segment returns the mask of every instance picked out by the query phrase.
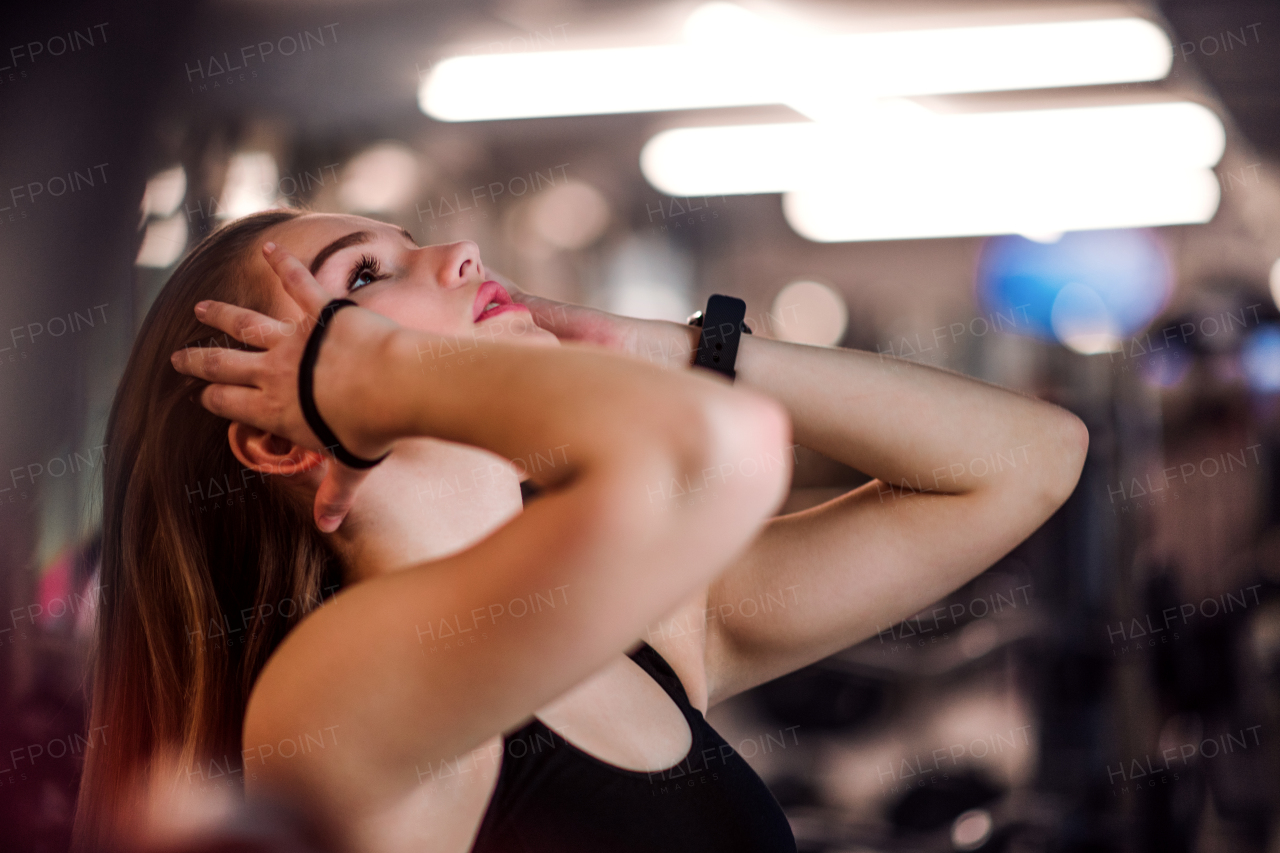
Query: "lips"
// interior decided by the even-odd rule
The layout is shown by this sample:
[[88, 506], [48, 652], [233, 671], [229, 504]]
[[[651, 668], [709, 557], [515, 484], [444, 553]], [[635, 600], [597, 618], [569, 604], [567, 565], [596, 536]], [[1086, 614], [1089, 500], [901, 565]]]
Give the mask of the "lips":
[[495, 281], [490, 280], [483, 283], [478, 290], [473, 305], [473, 322], [479, 322], [497, 314], [512, 310], [528, 310], [526, 306], [515, 303], [502, 285]]

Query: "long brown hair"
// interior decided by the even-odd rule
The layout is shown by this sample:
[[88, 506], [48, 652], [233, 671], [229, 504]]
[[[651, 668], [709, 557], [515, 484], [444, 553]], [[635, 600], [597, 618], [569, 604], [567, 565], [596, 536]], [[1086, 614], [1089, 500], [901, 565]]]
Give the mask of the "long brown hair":
[[250, 282], [247, 260], [265, 231], [301, 214], [281, 209], [252, 215], [224, 226], [201, 241], [178, 266], [148, 312], [135, 341], [112, 406], [106, 432], [101, 583], [91, 681], [89, 740], [75, 819], [73, 848], [82, 850], [114, 847], [137, 805], [130, 792], [153, 771], [157, 755], [173, 754], [187, 781], [213, 779], [242, 783], [240, 732], [249, 691], [270, 654], [300, 618], [335, 590], [340, 577], [336, 555], [313, 527], [310, 510], [274, 478], [264, 478], [242, 467], [229, 448], [226, 420], [204, 410], [192, 397], [206, 384], [173, 370], [169, 354], [182, 347], [201, 344], [237, 345], [195, 318], [192, 307], [201, 299], [214, 299], [266, 311], [268, 289]]

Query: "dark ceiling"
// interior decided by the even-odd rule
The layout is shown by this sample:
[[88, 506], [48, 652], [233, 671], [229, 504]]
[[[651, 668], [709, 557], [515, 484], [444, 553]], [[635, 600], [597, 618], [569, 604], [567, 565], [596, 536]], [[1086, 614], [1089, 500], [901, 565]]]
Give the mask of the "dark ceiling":
[[1174, 0], [1160, 4], [1161, 10], [1174, 29], [1176, 40], [1173, 74], [1186, 73], [1189, 68], [1199, 72], [1217, 93], [1241, 132], [1261, 152], [1272, 158], [1280, 159], [1280, 2], [1232, 2], [1228, 0]]

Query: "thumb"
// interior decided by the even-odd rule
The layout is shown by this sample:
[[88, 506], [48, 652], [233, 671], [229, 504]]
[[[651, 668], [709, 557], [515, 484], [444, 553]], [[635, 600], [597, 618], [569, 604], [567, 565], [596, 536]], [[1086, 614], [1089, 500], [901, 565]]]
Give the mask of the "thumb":
[[317, 492], [314, 507], [314, 515], [317, 526], [322, 532], [331, 533], [338, 529], [351, 508], [359, 485], [367, 476], [368, 472], [350, 469], [334, 460], [330, 460], [328, 470]]

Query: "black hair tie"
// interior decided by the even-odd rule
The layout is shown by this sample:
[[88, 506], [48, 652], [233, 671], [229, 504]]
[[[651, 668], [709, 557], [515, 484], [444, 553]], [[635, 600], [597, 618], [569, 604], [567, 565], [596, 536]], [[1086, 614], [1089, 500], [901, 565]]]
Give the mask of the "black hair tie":
[[298, 381], [298, 390], [300, 406], [308, 425], [325, 446], [342, 464], [354, 469], [368, 469], [378, 464], [388, 456], [390, 451], [377, 459], [368, 461], [353, 454], [345, 448], [321, 417], [314, 399], [314, 371], [321, 344], [333, 315], [342, 308], [357, 305], [354, 301], [347, 299], [333, 299], [321, 310], [315, 327], [310, 334], [299, 366]]

